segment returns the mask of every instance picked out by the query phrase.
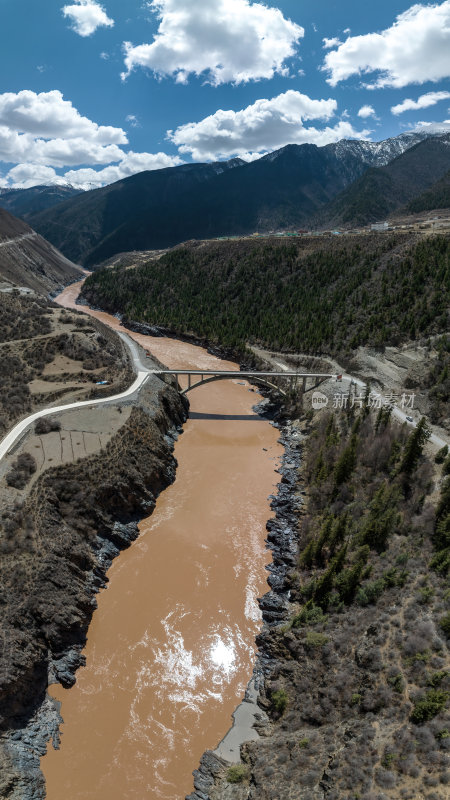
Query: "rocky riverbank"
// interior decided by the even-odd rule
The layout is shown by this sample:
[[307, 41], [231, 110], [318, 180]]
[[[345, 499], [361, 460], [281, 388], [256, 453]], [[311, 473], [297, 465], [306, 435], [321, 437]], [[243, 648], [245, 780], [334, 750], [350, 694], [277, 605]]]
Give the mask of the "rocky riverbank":
[[[272, 590], [262, 600], [264, 624], [258, 639], [258, 705], [264, 717], [255, 724], [261, 737], [240, 745], [240, 760], [231, 766], [216, 752], [207, 751], [194, 775], [195, 791], [188, 800], [336, 800], [443, 800], [448, 797], [449, 773], [450, 686], [448, 558], [446, 547], [450, 506], [448, 468], [443, 472], [417, 444], [413, 462], [409, 452], [418, 435], [391, 421], [388, 410], [374, 416], [364, 409], [343, 414], [325, 413], [306, 425], [300, 473], [297, 459], [287, 451], [279, 497], [274, 502], [277, 517], [268, 524], [268, 539], [275, 542], [274, 565], [269, 581]], [[302, 483], [308, 486], [304, 507]]]
[[155, 378], [148, 381], [127, 421], [99, 455], [46, 471], [20, 505], [11, 508], [7, 518], [2, 520], [2, 561], [0, 574], [3, 598], [1, 633], [4, 644], [0, 677], [0, 797], [15, 800], [40, 800], [45, 797], [44, 780], [39, 768], [39, 760], [50, 740], [58, 743], [60, 718], [58, 706], [46, 695], [47, 686], [56, 681], [67, 687], [74, 683], [76, 670], [83, 662], [82, 653], [89, 624], [96, 606], [95, 596], [107, 583], [107, 571], [113, 559], [138, 536], [137, 522], [152, 512], [158, 494], [175, 479], [176, 462], [173, 453], [173, 443], [186, 417], [186, 404], [172, 387], [163, 384]]
[[[272, 422], [280, 431], [280, 440], [285, 450], [282, 463], [279, 469], [281, 480], [277, 487], [277, 494], [271, 498], [271, 507], [276, 515], [267, 522], [267, 543], [272, 553], [272, 561], [268, 568], [269, 572], [268, 583], [271, 589], [259, 600], [263, 621], [262, 629], [257, 639], [259, 650], [252, 680], [243, 701], [253, 705], [255, 719], [254, 730], [261, 736], [267, 736], [270, 729], [270, 721], [262, 709], [267, 705], [265, 695], [265, 679], [269, 680], [277, 668], [277, 663], [266, 643], [274, 626], [278, 626], [290, 618], [290, 574], [295, 569], [298, 553], [298, 520], [303, 508], [305, 490], [299, 487], [298, 476], [302, 458], [302, 444], [305, 438], [304, 426], [295, 421]], [[185, 800], [207, 800], [211, 797], [224, 798], [229, 796], [219, 793], [231, 761], [220, 756], [223, 750], [220, 746], [214, 751], [207, 751], [202, 757], [199, 768], [194, 771], [194, 791]], [[272, 418], [279, 415], [279, 408], [266, 400], [254, 409]], [[239, 800], [248, 795], [239, 793], [247, 787], [234, 786], [224, 783], [228, 790], [234, 789], [233, 799]], [[235, 738], [241, 746], [246, 740], [236, 730]], [[235, 726], [239, 724], [235, 719]]]

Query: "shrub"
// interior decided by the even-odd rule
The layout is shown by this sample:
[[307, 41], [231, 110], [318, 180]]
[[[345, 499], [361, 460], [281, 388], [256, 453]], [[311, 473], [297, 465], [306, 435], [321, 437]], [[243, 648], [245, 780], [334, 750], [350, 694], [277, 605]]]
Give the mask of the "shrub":
[[230, 783], [235, 784], [243, 782], [248, 776], [248, 768], [242, 764], [237, 764], [229, 767], [227, 774], [227, 781]]
[[444, 463], [445, 460], [448, 454], [448, 446], [446, 445], [438, 451], [435, 457], [435, 463], [439, 464]]
[[35, 473], [37, 467], [35, 458], [28, 452], [24, 452], [18, 456], [17, 461], [17, 467], [21, 472], [30, 474], [30, 475]]
[[307, 647], [322, 647], [328, 642], [329, 638], [325, 634], [314, 631], [308, 631], [306, 635], [306, 643], [305, 641]]
[[388, 678], [388, 682], [390, 686], [392, 686], [393, 690], [398, 693], [403, 693], [404, 687], [404, 682], [403, 677], [401, 673]]
[[381, 595], [385, 588], [385, 583], [382, 577], [369, 583], [359, 589], [356, 598], [356, 602], [363, 607], [371, 604], [375, 604]]
[[375, 779], [377, 784], [382, 787], [387, 789], [392, 788], [396, 785], [396, 779], [395, 774], [387, 770], [382, 769], [375, 772]]
[[327, 615], [324, 614], [322, 608], [316, 605], [310, 600], [293, 619], [292, 622], [292, 627], [296, 628], [305, 625], [311, 625], [321, 623], [323, 624], [327, 622]]
[[422, 604], [426, 604], [430, 603], [434, 595], [434, 589], [430, 586], [425, 586], [419, 590], [419, 602]]
[[444, 632], [447, 637], [450, 638], [450, 612], [448, 612], [445, 616], [441, 618], [439, 624], [441, 628]]
[[430, 677], [428, 681], [428, 685], [432, 686], [434, 688], [438, 687], [442, 682], [449, 674], [449, 671], [442, 670], [435, 673]]
[[53, 418], [43, 417], [37, 420], [35, 424], [35, 433], [38, 435], [42, 435], [54, 431], [58, 431], [61, 429], [61, 425], [60, 421]]
[[430, 720], [440, 712], [445, 706], [450, 696], [450, 692], [437, 689], [430, 689], [423, 698], [416, 701], [411, 716], [411, 721], [417, 724]]
[[25, 487], [27, 481], [25, 477], [22, 473], [15, 469], [11, 469], [6, 475], [6, 479], [7, 485], [17, 489], [21, 489]]
[[37, 466], [36, 461], [30, 453], [25, 452], [19, 455], [15, 462], [13, 463], [12, 468], [6, 475], [6, 481], [8, 485], [18, 489], [24, 488], [31, 476], [36, 472]]
[[309, 739], [305, 737], [306, 738], [302, 738], [299, 742], [299, 747], [303, 749], [307, 748], [309, 744]]
[[430, 567], [439, 573], [447, 574], [450, 568], [450, 547], [442, 550], [435, 554], [430, 562]]
[[389, 768], [396, 759], [397, 757], [395, 753], [390, 752], [386, 752], [383, 757], [382, 761], [381, 762], [382, 766], [386, 768]]
[[288, 700], [288, 695], [284, 689], [280, 689], [272, 693], [271, 698], [271, 702], [273, 709], [281, 715], [283, 714], [287, 706]]

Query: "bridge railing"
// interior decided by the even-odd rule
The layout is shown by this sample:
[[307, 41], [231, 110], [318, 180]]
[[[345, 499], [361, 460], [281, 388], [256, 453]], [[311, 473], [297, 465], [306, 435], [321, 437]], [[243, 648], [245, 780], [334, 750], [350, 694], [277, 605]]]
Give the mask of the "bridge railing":
[[[183, 369], [158, 369], [149, 371], [164, 380], [168, 377], [174, 378], [181, 394], [186, 394], [193, 389], [214, 381], [228, 379], [242, 379], [280, 391], [284, 395], [288, 394], [284, 388], [285, 382], [289, 381], [290, 389], [295, 391], [297, 389], [305, 394], [308, 381], [314, 381], [310, 389], [329, 379], [341, 380], [343, 375], [316, 372], [302, 373], [295, 371], [264, 371], [244, 370], [240, 371], [230, 370], [205, 370]], [[182, 376], [187, 378], [187, 387], [181, 387], [179, 378]]]

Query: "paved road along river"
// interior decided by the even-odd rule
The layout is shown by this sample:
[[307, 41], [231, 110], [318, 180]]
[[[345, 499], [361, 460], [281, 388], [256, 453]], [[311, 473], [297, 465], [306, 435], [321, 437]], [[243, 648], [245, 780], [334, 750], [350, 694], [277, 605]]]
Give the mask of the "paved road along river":
[[[279, 477], [276, 472], [282, 452], [276, 429], [251, 411], [260, 398], [244, 381], [216, 382], [190, 393], [191, 415], [174, 451], [179, 464], [176, 480], [159, 498], [153, 515], [140, 524], [140, 538], [117, 558], [109, 572], [110, 586], [99, 595], [99, 605], [89, 629], [86, 651], [87, 666], [78, 671], [76, 685], [70, 690], [52, 686], [52, 694], [62, 701], [62, 742], [60, 751], [51, 750], [42, 760], [49, 800], [180, 800], [193, 789], [191, 773], [205, 748], [214, 748], [229, 728], [233, 710], [241, 698], [254, 666], [254, 640], [261, 623], [257, 600], [267, 589], [265, 568], [270, 556], [265, 547], [265, 522], [271, 515], [268, 497], [274, 491]], [[170, 339], [131, 335], [170, 368], [233, 369], [237, 365], [217, 360], [204, 349]], [[69, 286], [56, 300], [65, 307], [73, 308], [80, 284]], [[83, 309], [118, 330], [119, 323], [113, 316]], [[224, 415], [232, 418], [216, 419], [208, 415]]]

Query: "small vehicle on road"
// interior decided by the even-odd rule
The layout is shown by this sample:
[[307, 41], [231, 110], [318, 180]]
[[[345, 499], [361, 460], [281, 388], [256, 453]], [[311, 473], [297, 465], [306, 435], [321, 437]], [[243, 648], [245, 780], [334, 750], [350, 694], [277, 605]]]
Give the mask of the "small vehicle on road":
[[412, 417], [410, 416], [406, 416], [406, 420], [411, 423], [412, 422], [414, 421]]

